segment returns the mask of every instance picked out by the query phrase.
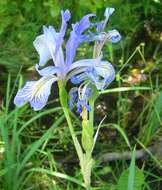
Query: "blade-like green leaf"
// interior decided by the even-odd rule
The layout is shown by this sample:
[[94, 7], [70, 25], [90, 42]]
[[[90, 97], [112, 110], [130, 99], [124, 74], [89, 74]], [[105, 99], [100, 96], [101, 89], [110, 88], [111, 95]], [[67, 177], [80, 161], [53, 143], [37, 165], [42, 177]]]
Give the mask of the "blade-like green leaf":
[[143, 87], [137, 86], [139, 87], [122, 87], [110, 89], [105, 90], [100, 92], [100, 94], [105, 94], [109, 93], [122, 92], [129, 91], [144, 90], [151, 90], [151, 88], [149, 87]]
[[[142, 188], [143, 183], [144, 185], [144, 175], [143, 173], [139, 168], [135, 167], [135, 175], [134, 179], [133, 190], [141, 190]], [[118, 190], [131, 190], [127, 188], [128, 186], [129, 170], [129, 169], [125, 170], [124, 170], [121, 175], [118, 182], [117, 189]]]
[[117, 190], [141, 190], [142, 186], [144, 183], [144, 175], [142, 171], [143, 170], [141, 170], [135, 166], [135, 147], [132, 154], [132, 156], [131, 163], [129, 168], [123, 171], [119, 179], [117, 187]]
[[83, 187], [85, 187], [84, 183], [81, 182], [75, 178], [67, 175], [68, 174], [64, 174], [59, 172], [53, 172], [47, 169], [38, 168], [34, 168], [28, 171], [35, 172], [39, 172], [53, 176], [57, 177], [70, 181], [79, 185]]
[[134, 190], [134, 186], [135, 180], [134, 181], [135, 177], [135, 160], [136, 146], [133, 151], [132, 156], [131, 163], [129, 169], [128, 184], [128, 190]]

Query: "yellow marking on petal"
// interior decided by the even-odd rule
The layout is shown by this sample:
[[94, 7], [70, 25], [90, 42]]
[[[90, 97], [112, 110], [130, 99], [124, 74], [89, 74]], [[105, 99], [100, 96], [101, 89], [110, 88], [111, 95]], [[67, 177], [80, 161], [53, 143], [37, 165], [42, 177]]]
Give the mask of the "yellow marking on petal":
[[37, 96], [39, 98], [40, 98], [39, 95], [41, 95], [41, 94], [44, 90], [46, 82], [49, 82], [49, 80], [53, 79], [53, 80], [57, 78], [53, 76], [49, 76], [47, 77], [43, 80], [42, 81], [38, 81], [35, 85], [34, 90], [33, 88], [31, 99], [32, 99]]

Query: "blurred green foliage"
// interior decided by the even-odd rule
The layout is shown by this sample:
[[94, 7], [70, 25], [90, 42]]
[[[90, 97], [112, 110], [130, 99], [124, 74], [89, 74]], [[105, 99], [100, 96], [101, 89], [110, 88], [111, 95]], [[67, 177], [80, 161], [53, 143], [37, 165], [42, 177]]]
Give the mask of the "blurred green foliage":
[[[112, 0], [108, 1], [104, 0], [69, 0], [71, 1], [63, 0], [4, 0], [0, 2], [0, 50], [0, 63], [1, 67], [6, 69], [8, 69], [4, 71], [16, 73], [22, 64], [25, 66], [22, 68], [27, 68], [33, 65], [38, 61], [37, 56], [32, 44], [32, 42], [37, 35], [41, 33], [42, 27], [44, 25], [54, 25], [57, 29], [59, 28], [60, 14], [60, 9], [69, 9], [72, 14], [72, 18], [71, 23], [75, 22], [82, 17], [85, 13], [93, 12], [97, 14], [97, 21], [104, 17], [103, 16], [104, 9], [108, 6], [116, 8], [116, 12], [113, 16], [108, 27], [111, 28], [111, 23], [113, 23], [113, 27], [119, 29], [123, 36], [123, 41], [127, 47], [132, 42], [135, 46], [141, 39], [145, 41], [145, 39], [143, 39], [147, 37], [147, 28], [144, 28], [144, 24], [148, 24], [148, 31], [150, 29], [153, 33], [160, 30], [162, 26], [160, 19], [162, 15], [161, 11], [160, 11], [162, 7], [161, 3], [149, 0], [138, 0], [134, 1], [120, 0]], [[135, 33], [142, 33], [139, 40]], [[150, 23], [145, 23], [147, 21]], [[158, 37], [156, 40], [158, 41]]]

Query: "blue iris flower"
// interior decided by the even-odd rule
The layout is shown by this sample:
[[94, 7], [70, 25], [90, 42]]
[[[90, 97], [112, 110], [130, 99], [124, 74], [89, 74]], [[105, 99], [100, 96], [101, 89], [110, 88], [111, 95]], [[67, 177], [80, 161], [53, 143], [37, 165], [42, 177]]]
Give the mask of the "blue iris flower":
[[[98, 90], [102, 90], [104, 89], [114, 80], [115, 76], [115, 71], [111, 63], [110, 63], [106, 61], [100, 61], [100, 64], [95, 64], [95, 66], [93, 67], [89, 67], [85, 72], [78, 75], [74, 76], [71, 78], [71, 82], [75, 84], [79, 84], [82, 82], [86, 83], [85, 82], [86, 79], [89, 83], [89, 81], [93, 84], [95, 85]], [[96, 26], [96, 30], [97, 34], [92, 33], [87, 37], [88, 41], [96, 41], [96, 43], [94, 49], [94, 56], [97, 57], [96, 60], [98, 63], [102, 56], [102, 52], [101, 52], [103, 45], [107, 42], [116, 43], [120, 41], [121, 40], [121, 36], [119, 32], [118, 31], [114, 29], [107, 32], [104, 32], [105, 27], [109, 20], [109, 18], [113, 13], [116, 10], [113, 8], [106, 8], [105, 13], [104, 12], [105, 19], [95, 24]], [[83, 86], [81, 83], [81, 87], [77, 88], [75, 87], [71, 89], [69, 93], [70, 95], [69, 106], [71, 106], [76, 105], [77, 109], [77, 112], [82, 113], [82, 112], [84, 108], [88, 111], [92, 110], [91, 109], [89, 104], [88, 103], [88, 99], [92, 93], [92, 91], [90, 87], [88, 87], [87, 83]]]
[[[99, 89], [103, 89], [114, 79], [115, 75], [115, 71], [112, 65], [107, 61], [102, 61], [100, 56], [93, 59], [84, 59], [74, 62], [76, 50], [80, 44], [88, 40], [88, 35], [82, 33], [91, 26], [90, 18], [95, 14], [89, 14], [85, 16], [78, 22], [72, 25], [72, 30], [69, 38], [66, 44], [65, 53], [64, 55], [62, 46], [64, 42], [64, 36], [67, 28], [67, 24], [71, 16], [69, 10], [61, 11], [62, 21], [61, 27], [59, 33], [51, 26], [47, 27], [43, 26], [43, 34], [39, 36], [34, 40], [33, 44], [39, 55], [39, 62], [36, 66], [36, 71], [40, 74], [41, 78], [36, 81], [28, 81], [23, 88], [18, 91], [14, 99], [14, 103], [19, 107], [23, 105], [24, 103], [29, 102], [31, 106], [34, 110], [41, 110], [47, 103], [51, 90], [52, 84], [57, 81], [62, 81], [65, 85], [69, 79], [77, 85], [83, 81], [88, 80], [94, 84]], [[49, 60], [53, 60], [53, 65], [44, 67]], [[96, 40], [95, 37], [91, 40]]]

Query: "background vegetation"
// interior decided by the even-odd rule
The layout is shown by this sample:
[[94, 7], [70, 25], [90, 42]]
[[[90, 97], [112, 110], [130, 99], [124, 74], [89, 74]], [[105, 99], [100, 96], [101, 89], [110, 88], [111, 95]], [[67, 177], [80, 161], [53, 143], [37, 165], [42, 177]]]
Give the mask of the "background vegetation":
[[[106, 114], [106, 118], [101, 128], [95, 150], [94, 156], [97, 160], [93, 169], [92, 183], [93, 189], [104, 190], [126, 190], [128, 185], [130, 190], [162, 190], [162, 164], [161, 166], [162, 155], [162, 84], [162, 2], [158, 0], [48, 0], [1, 0], [0, 3], [0, 189], [9, 190], [23, 190], [28, 189], [39, 190], [84, 189], [82, 183], [75, 152], [71, 139], [57, 96], [57, 90], [55, 90], [51, 96], [51, 100], [44, 110], [39, 112], [34, 112], [27, 104], [18, 110], [13, 104], [13, 98], [17, 90], [26, 80], [35, 79], [38, 77], [34, 70], [34, 66], [38, 61], [38, 56], [32, 44], [35, 37], [41, 33], [43, 25], [53, 25], [58, 29], [60, 25], [60, 9], [69, 9], [73, 16], [70, 24], [80, 19], [84, 14], [92, 12], [97, 14], [96, 20], [101, 20], [106, 7], [114, 7], [116, 10], [107, 26], [107, 30], [113, 28], [118, 29], [122, 35], [122, 41], [116, 45], [107, 44], [104, 49], [105, 53], [105, 59], [110, 60], [115, 67], [117, 72], [116, 79], [108, 88], [113, 90], [106, 90], [100, 97], [95, 106], [95, 111], [96, 115], [95, 120], [97, 126]], [[135, 161], [135, 150], [126, 160], [121, 153], [117, 160], [108, 161], [105, 153], [119, 153], [132, 151], [135, 145], [137, 151], [143, 149], [149, 154], [143, 154], [141, 158]], [[92, 50], [89, 48], [89, 44], [84, 44], [78, 50], [78, 57], [91, 56]], [[74, 121], [79, 137], [81, 131], [78, 121], [78, 116], [74, 115]], [[68, 36], [70, 28], [66, 35]]]

